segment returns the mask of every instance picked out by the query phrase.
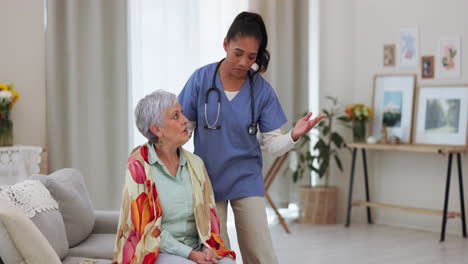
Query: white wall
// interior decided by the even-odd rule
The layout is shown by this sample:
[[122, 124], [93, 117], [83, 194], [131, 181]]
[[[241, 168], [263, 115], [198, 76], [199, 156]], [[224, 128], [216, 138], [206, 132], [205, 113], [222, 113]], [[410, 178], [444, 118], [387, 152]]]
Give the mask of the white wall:
[[0, 26], [0, 82], [15, 83], [15, 89], [22, 95], [12, 111], [12, 116], [14, 124], [14, 144], [44, 146], [46, 145], [46, 119], [45, 74], [45, 43], [44, 20], [44, 0], [23, 1], [9, 0], [0, 0], [1, 21]]
[[[462, 0], [377, 0], [323, 0], [322, 4], [324, 20], [322, 30], [322, 75], [326, 78], [321, 84], [322, 93], [338, 94], [344, 104], [362, 102], [372, 106], [373, 75], [385, 73], [417, 73], [419, 84], [468, 84], [468, 78], [468, 23], [468, 1]], [[378, 202], [437, 209], [442, 209], [447, 167], [447, 156], [423, 153], [368, 151], [368, 160], [370, 177], [371, 199]], [[445, 36], [460, 35], [462, 39], [462, 76], [460, 80], [444, 80], [436, 79], [420, 81], [420, 68], [408, 68], [400, 67], [398, 58], [396, 67], [383, 67], [383, 45], [395, 43], [398, 48], [399, 30], [404, 27], [419, 27], [420, 55], [433, 55], [437, 57], [438, 38]], [[400, 212], [396, 211], [373, 209], [375, 222], [393, 225], [419, 228], [440, 232], [441, 217]], [[344, 173], [335, 172], [333, 180], [340, 188], [340, 220], [345, 217], [349, 176], [350, 155], [345, 152], [347, 166]], [[448, 210], [460, 211], [458, 185], [458, 176], [455, 165], [452, 170], [452, 184]], [[358, 156], [355, 179], [354, 199], [364, 199], [361, 155]], [[448, 220], [447, 232], [461, 235], [460, 219]], [[364, 222], [365, 216], [363, 208], [354, 208], [352, 218], [356, 222]], [[465, 171], [464, 175], [465, 191], [468, 183], [468, 158], [465, 154], [461, 159]]]

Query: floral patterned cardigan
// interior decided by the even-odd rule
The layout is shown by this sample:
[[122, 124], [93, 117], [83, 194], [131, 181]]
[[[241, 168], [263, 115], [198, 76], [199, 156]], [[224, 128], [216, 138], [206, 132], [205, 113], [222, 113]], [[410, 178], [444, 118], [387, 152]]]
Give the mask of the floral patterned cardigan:
[[[113, 263], [134, 264], [140, 263], [153, 264], [158, 257], [161, 231], [162, 209], [152, 174], [150, 165], [148, 161], [148, 143], [136, 148], [130, 156], [127, 167], [117, 235], [113, 259]], [[216, 211], [214, 197], [211, 184], [202, 160], [197, 156], [181, 148], [187, 160], [188, 168], [192, 183], [194, 212], [199, 237], [205, 247], [212, 249], [219, 259], [226, 256], [235, 258], [235, 252], [227, 249], [219, 234], [219, 222]]]

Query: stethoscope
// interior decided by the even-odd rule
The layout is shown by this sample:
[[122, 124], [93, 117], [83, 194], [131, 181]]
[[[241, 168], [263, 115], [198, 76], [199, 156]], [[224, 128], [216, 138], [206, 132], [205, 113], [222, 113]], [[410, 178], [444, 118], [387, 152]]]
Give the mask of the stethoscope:
[[[216, 69], [213, 74], [212, 83], [211, 88], [206, 91], [205, 98], [205, 119], [206, 123], [205, 128], [210, 129], [216, 130], [221, 129], [221, 125], [217, 125], [220, 111], [221, 97], [221, 91], [217, 88], [215, 83], [216, 77], [217, 72], [220, 66], [224, 59], [222, 59], [217, 65]], [[217, 100], [218, 102], [216, 120], [212, 125], [209, 124], [207, 116], [207, 107], [209, 95], [214, 90], [217, 94]], [[250, 135], [256, 135], [258, 129], [257, 124], [254, 120], [254, 102], [253, 83], [253, 79], [251, 75], [250, 71], [248, 71], [249, 82], [250, 88], [251, 110], [251, 123], [248, 127], [247, 130]]]

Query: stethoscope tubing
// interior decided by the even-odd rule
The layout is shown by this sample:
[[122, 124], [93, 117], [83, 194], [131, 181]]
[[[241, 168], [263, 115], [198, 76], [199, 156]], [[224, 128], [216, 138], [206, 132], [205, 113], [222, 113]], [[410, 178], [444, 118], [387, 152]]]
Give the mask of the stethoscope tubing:
[[[204, 128], [216, 130], [221, 128], [221, 126], [217, 124], [219, 119], [221, 100], [221, 93], [220, 89], [216, 87], [215, 79], [216, 81], [216, 75], [221, 64], [224, 60], [224, 57], [217, 65], [213, 75], [211, 88], [208, 89], [205, 95], [205, 105], [204, 109], [205, 115], [205, 120], [206, 124]], [[218, 108], [215, 122], [211, 125], [209, 124], [207, 114], [207, 107], [209, 95], [214, 90], [217, 94]], [[251, 123], [247, 129], [249, 134], [254, 135], [257, 133], [257, 125], [254, 119], [255, 115], [254, 108], [254, 103], [253, 82], [253, 78], [249, 71], [248, 73], [249, 82], [251, 105]]]

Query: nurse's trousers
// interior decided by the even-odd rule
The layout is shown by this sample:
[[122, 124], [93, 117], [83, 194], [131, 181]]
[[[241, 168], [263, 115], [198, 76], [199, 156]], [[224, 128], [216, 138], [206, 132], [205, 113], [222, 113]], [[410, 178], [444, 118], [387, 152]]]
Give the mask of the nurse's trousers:
[[[278, 262], [276, 255], [273, 249], [272, 242], [267, 220], [265, 201], [264, 197], [252, 196], [233, 200], [229, 200], [234, 214], [237, 237], [242, 257], [243, 264], [277, 264]], [[227, 209], [228, 201], [216, 202], [217, 211], [221, 226], [220, 230], [221, 236], [227, 247], [231, 249], [227, 231]]]

